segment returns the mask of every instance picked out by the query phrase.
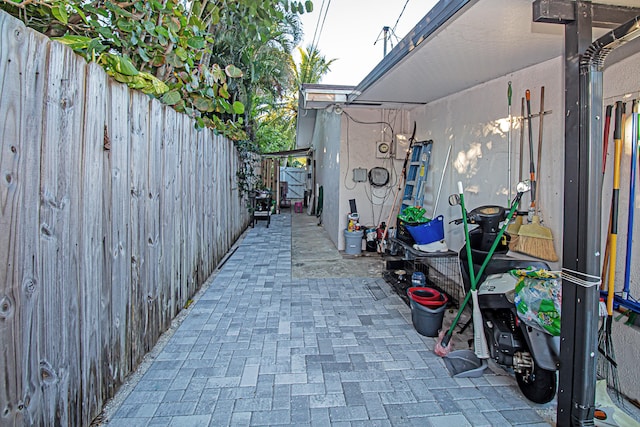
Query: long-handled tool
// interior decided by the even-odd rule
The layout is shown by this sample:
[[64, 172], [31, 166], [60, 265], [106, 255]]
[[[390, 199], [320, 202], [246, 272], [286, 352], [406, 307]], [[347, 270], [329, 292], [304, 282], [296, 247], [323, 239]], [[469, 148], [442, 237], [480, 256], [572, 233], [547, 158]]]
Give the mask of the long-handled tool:
[[508, 83], [507, 95], [508, 105], [508, 116], [509, 120], [508, 139], [508, 190], [507, 203], [510, 203], [512, 195], [512, 178], [511, 174], [512, 154], [512, 129], [513, 127], [511, 110], [512, 100], [512, 83], [510, 80]]
[[531, 200], [529, 210], [529, 219], [531, 220], [534, 213], [536, 197], [536, 178], [534, 161], [534, 157], [533, 138], [531, 122], [532, 117], [531, 112], [531, 96], [530, 91], [528, 88], [525, 93], [527, 112], [528, 134], [529, 145], [530, 167], [530, 175], [531, 189], [530, 194]]
[[614, 146], [613, 184], [612, 201], [612, 218], [610, 231], [609, 248], [610, 255], [607, 294], [607, 314], [611, 318], [613, 310], [615, 275], [617, 255], [617, 238], [619, 199], [620, 175], [620, 167], [622, 152], [622, 139], [623, 113], [624, 105], [621, 101], [617, 101], [616, 106], [614, 132]]
[[[521, 97], [521, 112], [519, 120], [520, 124], [519, 158], [519, 169], [518, 182], [522, 182], [523, 176], [524, 142], [525, 116], [525, 98]], [[509, 249], [514, 249], [517, 242], [518, 237], [517, 237], [519, 230], [522, 225], [522, 216], [518, 215], [513, 222], [508, 225], [507, 232], [511, 237], [509, 244]]]
[[[607, 105], [606, 107], [604, 128], [603, 135], [603, 157], [602, 168], [601, 191], [602, 192], [604, 185], [604, 181], [606, 170], [606, 162], [608, 151], [608, 146], [610, 130], [610, 126], [613, 108], [613, 105]], [[606, 282], [609, 254], [609, 231], [611, 227], [612, 216], [612, 210], [610, 209], [609, 219], [607, 229], [607, 239], [606, 241], [601, 272], [601, 281], [600, 290], [604, 291], [606, 288]]]
[[[539, 118], [538, 141], [538, 145], [536, 169], [535, 173], [537, 178], [536, 183], [536, 197], [539, 198], [540, 194], [540, 180], [541, 174], [542, 152], [543, 131], [544, 113], [545, 86], [541, 86], [540, 91], [540, 107]], [[539, 201], [535, 206], [535, 215], [539, 215]]]
[[[630, 276], [632, 249], [634, 216], [635, 204], [635, 176], [637, 176], [637, 168], [640, 161], [640, 117], [634, 108], [632, 122], [632, 138], [630, 186], [628, 227], [627, 240], [627, 254], [625, 274], [625, 281], [622, 294], [615, 296], [614, 304], [619, 308], [623, 308], [629, 313], [633, 315], [640, 313], [640, 302], [631, 296], [629, 287]], [[637, 102], [634, 107], [640, 106]]]
[[607, 312], [607, 316], [603, 321], [598, 332], [598, 349], [602, 357], [599, 362], [601, 375], [606, 378], [609, 384], [618, 389], [617, 366], [612, 338], [613, 305], [616, 262], [617, 250], [617, 229], [620, 174], [620, 165], [622, 149], [622, 138], [623, 114], [624, 104], [620, 101], [616, 102], [614, 133], [614, 142], [615, 146], [614, 153], [613, 188], [611, 210], [611, 225], [608, 242], [610, 254], [606, 304]]
[[[479, 270], [476, 274], [471, 260], [470, 275], [472, 287], [477, 285], [475, 278], [480, 278], [484, 272], [492, 257], [507, 228], [509, 223], [517, 209], [523, 194], [530, 188], [524, 188], [519, 184], [517, 190], [518, 192], [511, 204], [509, 212], [503, 224], [487, 254]], [[450, 350], [450, 341], [454, 330], [458, 323], [462, 313], [471, 296], [471, 292], [468, 292], [465, 297], [459, 308], [455, 318], [450, 327], [439, 342], [436, 343], [434, 350], [435, 354], [442, 356], [446, 356]], [[468, 237], [465, 245], [470, 245]], [[460, 192], [462, 195], [461, 183], [459, 185]], [[474, 329], [478, 325], [478, 324], [474, 322]], [[467, 255], [470, 260], [472, 259], [469, 253]], [[479, 308], [478, 303], [473, 306]], [[475, 340], [475, 332], [474, 334], [474, 342]]]
[[631, 159], [629, 182], [629, 195], [628, 218], [626, 254], [626, 263], [622, 298], [626, 300], [629, 296], [630, 284], [630, 276], [632, 265], [633, 232], [634, 224], [635, 200], [635, 187], [637, 163], [638, 139], [638, 115], [635, 109], [635, 100], [632, 108]]
[[447, 154], [444, 164], [438, 189], [437, 196], [435, 200], [433, 211], [431, 218], [436, 218], [436, 212], [441, 192], [443, 182], [445, 174], [449, 160], [452, 148], [452, 145], [450, 145]]
[[480, 275], [476, 276], [473, 261], [468, 226], [468, 222], [464, 200], [464, 193], [462, 183], [458, 181], [458, 186], [463, 220], [463, 224], [465, 239], [465, 245], [468, 262], [471, 285], [470, 289], [471, 297], [473, 302], [472, 317], [474, 328], [474, 348], [476, 356], [481, 359], [489, 358], [489, 352], [484, 331], [484, 324], [479, 306], [477, 292], [477, 285]]
[[[531, 223], [522, 225], [518, 231], [518, 237], [512, 250], [553, 262], [558, 261], [558, 257], [554, 247], [553, 235], [551, 229], [542, 225], [540, 220], [539, 209], [540, 202], [536, 202], [536, 196], [532, 196], [532, 201], [531, 206], [534, 210], [531, 219]], [[542, 86], [540, 99], [539, 130], [537, 164], [537, 175], [540, 176], [540, 172], [542, 160], [543, 125], [544, 109], [544, 86]], [[539, 180], [538, 186], [537, 197], [540, 193]], [[535, 176], [534, 172], [531, 176]]]

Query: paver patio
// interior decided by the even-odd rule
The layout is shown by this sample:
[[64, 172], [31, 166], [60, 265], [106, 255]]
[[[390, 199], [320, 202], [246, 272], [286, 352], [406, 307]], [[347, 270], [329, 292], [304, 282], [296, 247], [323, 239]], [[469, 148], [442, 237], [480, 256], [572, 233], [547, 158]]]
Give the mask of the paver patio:
[[412, 326], [410, 309], [382, 278], [332, 278], [291, 280], [291, 215], [273, 215], [270, 228], [259, 225], [249, 230], [235, 251], [215, 275], [175, 332], [106, 422], [111, 426], [270, 426], [274, 425], [317, 426], [498, 426], [505, 425], [544, 426], [555, 413], [555, 403], [536, 405], [522, 398], [514, 378], [498, 368], [490, 369], [480, 378], [451, 379], [442, 359], [433, 354], [434, 339], [419, 335]]

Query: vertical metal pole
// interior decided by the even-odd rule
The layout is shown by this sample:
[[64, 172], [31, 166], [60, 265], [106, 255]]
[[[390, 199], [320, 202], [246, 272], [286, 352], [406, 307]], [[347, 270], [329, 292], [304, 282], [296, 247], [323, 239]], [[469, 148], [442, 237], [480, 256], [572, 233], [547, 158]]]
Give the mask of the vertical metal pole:
[[[602, 92], [601, 73], [591, 74], [595, 69], [580, 67], [580, 59], [592, 42], [592, 20], [591, 1], [575, 1], [576, 19], [565, 26], [565, 155], [563, 268], [599, 277], [600, 249], [600, 200], [598, 175], [602, 169], [597, 160], [600, 156], [598, 132], [591, 134], [592, 128], [600, 127]], [[598, 286], [581, 286], [563, 279], [562, 320], [557, 426], [593, 425], [597, 344], [598, 300]], [[597, 114], [598, 120], [592, 120]]]
[[390, 27], [386, 26], [384, 26], [383, 29], [384, 47], [383, 52], [383, 56], [386, 57], [387, 53], [387, 42], [388, 40]]

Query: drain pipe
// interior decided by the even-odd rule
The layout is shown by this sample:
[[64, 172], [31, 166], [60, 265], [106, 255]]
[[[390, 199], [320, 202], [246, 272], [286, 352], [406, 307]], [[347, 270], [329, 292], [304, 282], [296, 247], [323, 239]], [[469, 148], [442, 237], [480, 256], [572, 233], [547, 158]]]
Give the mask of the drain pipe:
[[[602, 131], [603, 73], [605, 57], [612, 51], [640, 35], [639, 15], [591, 43], [586, 34], [591, 33], [592, 23], [589, 2], [576, 1], [575, 21], [567, 24], [565, 39], [567, 55], [565, 85], [567, 97], [566, 103], [565, 136], [565, 230], [563, 254], [563, 300], [562, 304], [563, 322], [561, 337], [560, 372], [560, 388], [558, 394], [557, 426], [574, 426], [593, 425], [595, 401], [599, 287], [595, 280], [571, 280], [571, 276], [576, 272], [585, 277], [600, 277], [602, 149]], [[578, 97], [569, 96], [576, 87], [575, 73], [579, 70]]]
[[[601, 206], [602, 170], [602, 131], [601, 121], [603, 106], [603, 74], [605, 58], [615, 49], [640, 36], [640, 15], [606, 34], [592, 43], [582, 56], [580, 62], [580, 72], [587, 77], [581, 80], [581, 86], [585, 84], [584, 92], [581, 88], [581, 93], [588, 95], [586, 108], [581, 102], [581, 111], [585, 114], [590, 126], [581, 130], [580, 139], [589, 141], [589, 148], [588, 187], [590, 191], [588, 198], [593, 206]], [[600, 277], [600, 251], [601, 245], [600, 233], [589, 233], [591, 238], [586, 242], [587, 246], [586, 253], [593, 256], [588, 258], [586, 273]], [[589, 209], [589, 211], [598, 211], [587, 213], [587, 230], [601, 230], [601, 209]]]

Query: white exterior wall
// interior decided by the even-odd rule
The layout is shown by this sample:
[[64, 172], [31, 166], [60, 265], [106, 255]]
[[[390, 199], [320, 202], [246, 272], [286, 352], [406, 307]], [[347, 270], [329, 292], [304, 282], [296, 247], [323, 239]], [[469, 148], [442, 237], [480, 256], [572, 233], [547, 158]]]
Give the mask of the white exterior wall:
[[320, 109], [317, 113], [313, 136], [314, 158], [316, 162], [316, 182], [323, 187], [323, 203], [322, 222], [332, 241], [338, 246], [338, 229], [340, 190], [339, 184], [340, 156], [340, 115]]
[[[377, 142], [385, 141], [394, 146], [392, 139], [394, 134], [406, 133], [406, 114], [397, 110], [378, 110], [355, 108], [345, 109], [341, 121], [340, 179], [339, 186], [340, 190], [338, 228], [339, 238], [338, 249], [342, 250], [346, 247], [343, 230], [347, 228], [347, 216], [350, 211], [349, 199], [355, 199], [358, 212], [360, 216], [360, 224], [364, 227], [377, 227], [383, 222], [388, 222], [389, 213], [392, 206], [402, 168], [403, 160], [396, 159], [395, 155], [385, 158], [376, 158]], [[382, 187], [373, 186], [368, 182], [353, 182], [353, 170], [359, 168], [367, 169], [367, 174], [373, 167], [382, 167], [388, 170], [390, 175], [389, 183]], [[396, 205], [400, 205], [398, 199]]]
[[[538, 183], [537, 199], [544, 225], [552, 229], [556, 253], [562, 257], [564, 159], [564, 60], [560, 57], [511, 74], [403, 113], [391, 110], [345, 109], [347, 113], [356, 120], [364, 122], [382, 121], [391, 123], [396, 133], [409, 134], [415, 120], [417, 124], [416, 140], [433, 139], [433, 145], [425, 206], [429, 216], [433, 207], [444, 162], [450, 144], [452, 149], [436, 214], [443, 214], [445, 218], [445, 238], [450, 249], [458, 250], [464, 243], [462, 227], [447, 223], [460, 216], [459, 207], [448, 207], [447, 196], [457, 191], [457, 182], [462, 180], [468, 209], [487, 204], [506, 205], [508, 189], [508, 145], [507, 82], [512, 81], [513, 95], [511, 112], [514, 117], [519, 117], [521, 100], [527, 88], [531, 91], [533, 115], [539, 112], [540, 87], [545, 85], [545, 111], [552, 111], [544, 117], [542, 167], [535, 170]], [[375, 158], [376, 140], [390, 141], [390, 134], [384, 124], [370, 125], [355, 123], [343, 114], [341, 123], [340, 180], [334, 184], [338, 187], [337, 217], [331, 225], [325, 220], [325, 226], [337, 243], [338, 249], [344, 250], [342, 230], [346, 228], [349, 199], [355, 198], [363, 225], [376, 225], [387, 218], [392, 205], [403, 160], [389, 161]], [[640, 344], [640, 333], [637, 328], [624, 325], [624, 318], [614, 323], [614, 341], [622, 392], [631, 398], [640, 399], [640, 372], [636, 368], [638, 359], [636, 349]], [[611, 104], [629, 92], [637, 97], [640, 86], [640, 53], [605, 69], [604, 78], [604, 104]], [[630, 143], [628, 139], [623, 154], [621, 179], [616, 292], [622, 289], [624, 276], [629, 192]], [[383, 166], [393, 170], [389, 195], [385, 198], [384, 189], [375, 190], [372, 199], [369, 183], [353, 183], [352, 170], [357, 167], [369, 169], [374, 166]], [[514, 193], [519, 173], [520, 132], [519, 123], [514, 119], [511, 162], [512, 189]], [[610, 139], [607, 171], [602, 207], [603, 223], [608, 220], [611, 194], [613, 143]], [[640, 263], [635, 262], [631, 275], [631, 295], [640, 299]], [[529, 178], [529, 155], [528, 134], [525, 130], [523, 178]], [[538, 117], [532, 123], [535, 159], [538, 145]], [[640, 227], [640, 196], [636, 196], [635, 235]], [[640, 243], [634, 242], [633, 260], [639, 260]], [[530, 201], [529, 195], [525, 195], [520, 209], [526, 210]], [[603, 224], [602, 244], [604, 248], [607, 230]], [[551, 263], [554, 270], [562, 267], [559, 263]], [[627, 98], [629, 110], [632, 98]]]
[[[496, 205], [507, 206], [509, 185], [508, 176], [508, 132], [509, 126], [507, 93], [508, 81], [512, 82], [513, 94], [511, 112], [514, 117], [511, 135], [511, 159], [512, 193], [514, 193], [519, 174], [520, 125], [517, 119], [520, 115], [521, 101], [526, 89], [531, 90], [531, 106], [532, 114], [538, 113], [540, 106], [540, 87], [545, 86], [545, 111], [552, 111], [543, 118], [542, 164], [539, 171], [536, 163], [536, 178], [538, 185], [536, 198], [543, 224], [552, 230], [557, 254], [561, 254], [563, 200], [562, 196], [564, 161], [564, 110], [562, 60], [558, 58], [539, 65], [477, 86], [468, 90], [415, 109], [410, 112], [410, 121], [418, 123], [417, 139], [432, 139], [434, 143], [432, 152], [428, 191], [435, 196], [449, 145], [453, 147], [444, 180], [438, 210], [445, 218], [445, 236], [449, 247], [455, 251], [464, 245], [463, 226], [447, 223], [462, 216], [459, 206], [450, 207], [447, 202], [448, 194], [457, 193], [457, 184], [460, 180], [464, 185], [466, 207], [470, 210], [481, 205]], [[528, 133], [525, 129], [524, 136], [523, 180], [529, 178], [529, 146]], [[537, 163], [539, 119], [534, 117], [532, 124], [534, 151], [534, 162]], [[527, 210], [530, 203], [530, 194], [524, 194], [519, 210]], [[559, 268], [557, 263], [551, 268]]]
[[[452, 144], [454, 161], [449, 165], [442, 191], [443, 197], [456, 190], [456, 181], [463, 181], [466, 203], [469, 208], [485, 204], [504, 204], [507, 172], [507, 136], [495, 124], [506, 116], [506, 89], [508, 81], [512, 81], [513, 88], [512, 115], [520, 115], [520, 100], [526, 88], [531, 89], [533, 113], [538, 111], [541, 85], [545, 85], [545, 110], [553, 110], [544, 120], [542, 169], [535, 172], [538, 180], [538, 199], [544, 224], [552, 229], [557, 255], [562, 256], [564, 137], [563, 59], [557, 58], [552, 60], [492, 81], [411, 111], [410, 121], [418, 121], [418, 139], [433, 139], [432, 165], [442, 164], [446, 155], [446, 147], [437, 143], [441, 141]], [[621, 389], [625, 395], [635, 399], [640, 399], [640, 372], [637, 368], [638, 358], [636, 349], [640, 344], [640, 329], [624, 325], [626, 317], [614, 322], [613, 337]], [[626, 101], [629, 112], [632, 98], [637, 96], [640, 89], [640, 53], [607, 68], [604, 73], [604, 104], [612, 104], [618, 100]], [[630, 122], [628, 122], [621, 167], [617, 256], [615, 288], [617, 293], [622, 290], [626, 259], [631, 144]], [[608, 159], [602, 203], [602, 244], [604, 249], [611, 196], [614, 151], [612, 118], [608, 154]], [[463, 235], [461, 226], [445, 224], [445, 231], [449, 247], [455, 249], [463, 245]], [[632, 260], [640, 260], [640, 250], [637, 236], [640, 231], [640, 194], [635, 201], [634, 239]], [[517, 126], [512, 132], [512, 176], [515, 184], [518, 174], [518, 165], [520, 132]], [[640, 263], [634, 262], [631, 269], [630, 294], [636, 299], [640, 298]], [[447, 221], [460, 216], [459, 207], [449, 208], [446, 202], [438, 208]], [[523, 177], [528, 178], [528, 140], [525, 132], [525, 160]], [[533, 119], [534, 152], [537, 153], [538, 119]], [[439, 175], [432, 166], [430, 180], [436, 186]], [[560, 263], [553, 263], [552, 268], [560, 268]], [[626, 93], [632, 96], [623, 100]], [[525, 196], [525, 206], [530, 199]]]

